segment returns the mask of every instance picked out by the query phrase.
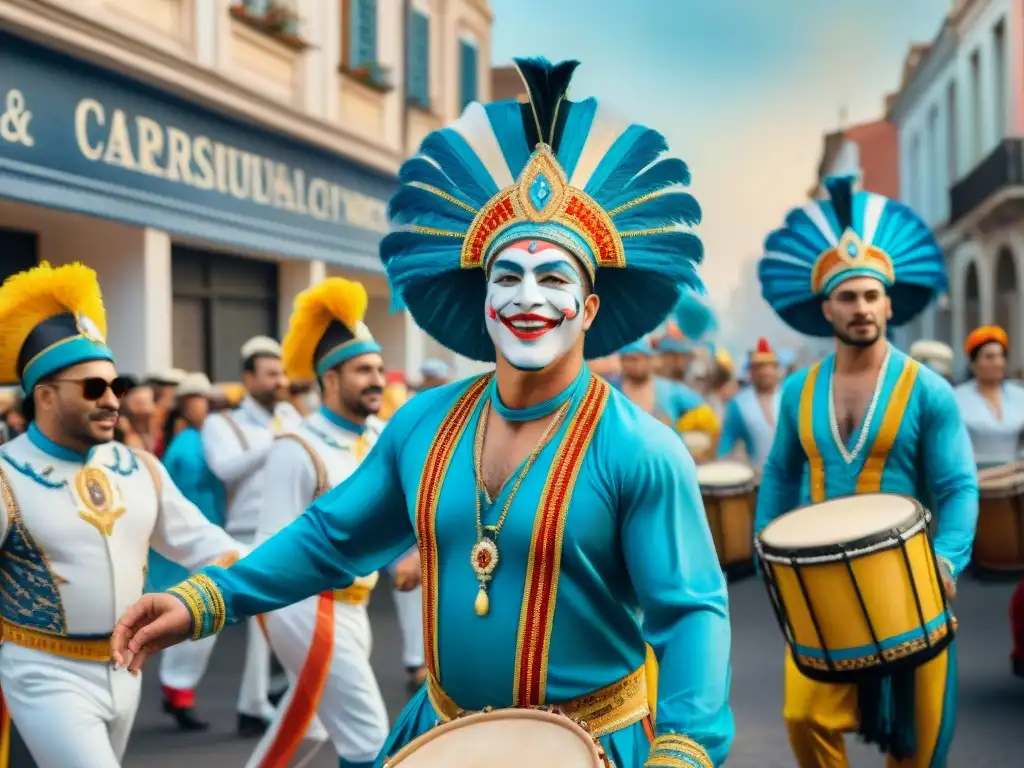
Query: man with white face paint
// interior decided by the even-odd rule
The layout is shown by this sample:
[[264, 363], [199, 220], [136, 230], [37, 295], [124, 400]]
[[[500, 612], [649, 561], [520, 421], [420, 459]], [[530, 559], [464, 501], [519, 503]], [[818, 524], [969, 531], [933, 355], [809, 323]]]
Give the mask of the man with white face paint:
[[[253, 613], [264, 613], [375, 571], [416, 543], [421, 555], [427, 681], [401, 714], [375, 766], [404, 748], [417, 750], [426, 731], [467, 711], [548, 705], [584, 722], [618, 768], [706, 768], [724, 763], [734, 732], [728, 700], [730, 635], [726, 589], [706, 520], [692, 462], [679, 437], [589, 371], [583, 359], [608, 355], [657, 328], [679, 299], [681, 286], [699, 287], [700, 242], [686, 227], [700, 219], [697, 203], [683, 189], [690, 177], [683, 161], [664, 157], [665, 139], [643, 126], [615, 124], [596, 101], [570, 102], [565, 95], [576, 62], [517, 61], [530, 101], [471, 105], [453, 126], [430, 134], [399, 174], [403, 184], [389, 206], [393, 221], [404, 228], [385, 237], [381, 249], [391, 285], [420, 327], [458, 354], [497, 365], [495, 372], [420, 393], [398, 411], [358, 470], [252, 555], [229, 569], [207, 569], [163, 595], [149, 595], [122, 618], [113, 645], [115, 658], [136, 670], [150, 652], [187, 636], [202, 637]], [[662, 667], [655, 714], [649, 706], [644, 672], [646, 639]], [[520, 750], [528, 745], [494, 743], [499, 730], [488, 730], [490, 750]]]

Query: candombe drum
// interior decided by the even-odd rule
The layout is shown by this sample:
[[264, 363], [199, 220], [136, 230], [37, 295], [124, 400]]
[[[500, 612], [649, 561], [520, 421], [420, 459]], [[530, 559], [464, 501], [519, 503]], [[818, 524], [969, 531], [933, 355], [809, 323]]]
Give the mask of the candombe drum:
[[881, 493], [846, 496], [786, 513], [765, 527], [755, 544], [762, 566], [769, 595], [798, 669], [808, 677], [824, 682], [853, 683], [875, 676], [887, 676], [903, 668], [918, 666], [937, 655], [952, 641], [957, 625], [948, 606], [929, 532], [930, 514], [916, 501], [908, 497]]
[[410, 743], [395, 755], [384, 760], [383, 768], [552, 768], [615, 768], [601, 746], [580, 723], [553, 709], [509, 708], [464, 715], [435, 727]]
[[1019, 463], [980, 471], [978, 475], [980, 497], [979, 510], [973, 553], [974, 565], [983, 570], [1008, 573], [1024, 571], [1024, 471]]
[[747, 465], [733, 461], [713, 461], [697, 467], [697, 478], [717, 554], [723, 568], [750, 563], [753, 558], [753, 527], [755, 507], [755, 471]]
[[714, 457], [714, 441], [712, 437], [706, 433], [697, 431], [688, 431], [682, 433], [682, 438], [694, 461], [699, 464], [712, 460]]

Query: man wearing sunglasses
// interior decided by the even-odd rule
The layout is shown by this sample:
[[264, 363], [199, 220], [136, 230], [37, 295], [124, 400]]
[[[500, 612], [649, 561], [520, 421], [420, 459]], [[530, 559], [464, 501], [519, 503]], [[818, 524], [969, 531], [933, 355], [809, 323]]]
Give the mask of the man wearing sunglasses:
[[107, 643], [118, 615], [142, 594], [149, 546], [191, 571], [213, 562], [236, 560], [241, 547], [186, 500], [154, 456], [113, 441], [122, 397], [130, 387], [129, 380], [116, 374], [113, 356], [104, 339], [106, 318], [95, 273], [80, 263], [54, 268], [45, 263], [8, 279], [0, 289], [0, 379], [22, 384], [29, 430], [0, 449], [0, 573], [7, 588], [0, 592], [0, 687], [14, 723], [38, 766], [120, 767], [140, 697], [139, 678], [112, 674]]

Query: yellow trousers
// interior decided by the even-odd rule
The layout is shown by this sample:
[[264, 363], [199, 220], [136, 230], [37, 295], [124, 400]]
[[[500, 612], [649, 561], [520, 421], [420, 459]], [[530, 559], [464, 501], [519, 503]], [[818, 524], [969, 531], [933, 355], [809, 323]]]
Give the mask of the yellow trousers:
[[[814, 681], [801, 674], [787, 650], [785, 662], [785, 694], [783, 714], [794, 755], [800, 768], [849, 768], [844, 735], [858, 729], [858, 702], [856, 686], [827, 684]], [[915, 727], [916, 755], [900, 761], [887, 757], [886, 768], [944, 768], [955, 724], [956, 704], [956, 649], [952, 645], [936, 657], [917, 669], [915, 676]]]
[[657, 713], [657, 698], [658, 666], [657, 659], [651, 646], [647, 645], [647, 654], [645, 664], [645, 674], [649, 706], [651, 717], [653, 722]]

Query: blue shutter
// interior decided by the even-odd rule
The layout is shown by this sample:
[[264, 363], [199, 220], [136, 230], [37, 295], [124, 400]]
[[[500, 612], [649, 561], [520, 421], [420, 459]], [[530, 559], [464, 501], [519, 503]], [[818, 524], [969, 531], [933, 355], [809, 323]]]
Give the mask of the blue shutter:
[[377, 62], [376, 48], [377, 38], [377, 5], [376, 0], [348, 0], [351, 4], [349, 57], [348, 66], [353, 69], [368, 68], [372, 69]]
[[428, 16], [415, 10], [411, 10], [409, 22], [407, 60], [407, 97], [410, 102], [425, 108], [430, 106], [430, 72], [429, 68], [430, 54], [429, 40], [430, 26], [430, 20]]
[[469, 103], [478, 99], [478, 66], [477, 61], [478, 51], [476, 46], [464, 40], [460, 40], [461, 108], [465, 108]]

